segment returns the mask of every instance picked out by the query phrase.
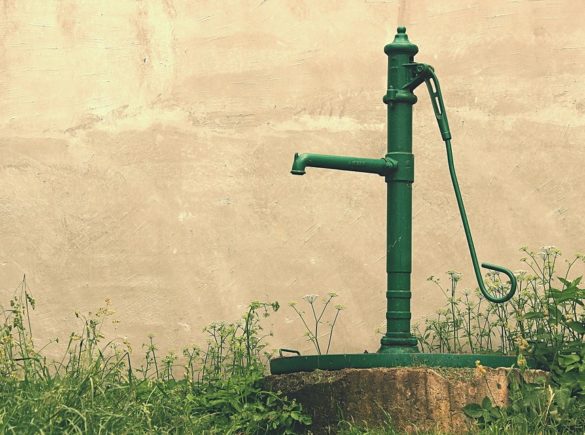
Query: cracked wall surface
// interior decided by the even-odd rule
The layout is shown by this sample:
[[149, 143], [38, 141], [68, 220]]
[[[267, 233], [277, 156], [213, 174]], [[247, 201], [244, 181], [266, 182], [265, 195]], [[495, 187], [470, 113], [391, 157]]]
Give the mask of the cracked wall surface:
[[[164, 351], [202, 340], [201, 328], [212, 320], [235, 319], [251, 300], [279, 300], [284, 307], [271, 318], [272, 345], [309, 350], [300, 322], [285, 304], [306, 294], [336, 291], [347, 310], [342, 314], [333, 343], [334, 352], [375, 351], [385, 311], [385, 185], [379, 176], [309, 169], [303, 178], [289, 175], [294, 151], [377, 157], [385, 153], [385, 92], [387, 60], [382, 47], [392, 40], [397, 25], [406, 25], [410, 39], [421, 48], [416, 60], [434, 65], [441, 82], [451, 126], [457, 169], [480, 259], [520, 270], [520, 246], [556, 245], [568, 255], [585, 248], [584, 160], [585, 126], [585, 5], [570, 1], [299, 1], [104, 1], [100, 2], [3, 0], [0, 6], [0, 295], [4, 305], [25, 273], [39, 305], [33, 321], [39, 339], [64, 336], [76, 326], [73, 311], [94, 310], [109, 297], [121, 321], [114, 333], [141, 344], [151, 332]], [[415, 176], [413, 214], [413, 315], [416, 320], [434, 311], [445, 298], [426, 278], [452, 269], [463, 272], [463, 286], [473, 286], [471, 266], [447, 169], [444, 149], [425, 89], [419, 88], [414, 120]]]

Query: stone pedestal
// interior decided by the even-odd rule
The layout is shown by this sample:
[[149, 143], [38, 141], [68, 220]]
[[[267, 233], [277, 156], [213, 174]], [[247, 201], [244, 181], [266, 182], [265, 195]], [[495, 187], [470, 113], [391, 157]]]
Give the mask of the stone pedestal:
[[[502, 368], [461, 369], [449, 368], [402, 367], [396, 368], [350, 369], [335, 371], [319, 371], [267, 376], [265, 385], [274, 391], [280, 391], [302, 403], [304, 410], [313, 417], [312, 433], [335, 433], [339, 420], [347, 420], [357, 424], [373, 427], [379, 426], [390, 419], [394, 428], [407, 431], [436, 429], [451, 432], [466, 432], [471, 423], [462, 412], [462, 408], [468, 403], [481, 403], [484, 397], [489, 397], [495, 405], [506, 405], [508, 398], [510, 369]], [[545, 372], [531, 371], [532, 376]]]

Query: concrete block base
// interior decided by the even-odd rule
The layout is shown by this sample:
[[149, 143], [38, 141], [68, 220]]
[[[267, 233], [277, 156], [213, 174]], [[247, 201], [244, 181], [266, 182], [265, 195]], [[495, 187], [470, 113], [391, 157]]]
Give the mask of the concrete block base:
[[[481, 403], [484, 397], [489, 397], [495, 405], [505, 405], [508, 400], [510, 369], [502, 368], [463, 369], [416, 367], [401, 367], [397, 368], [349, 369], [335, 371], [318, 371], [267, 376], [266, 386], [274, 391], [281, 391], [291, 398], [296, 399], [313, 418], [312, 433], [335, 433], [339, 421], [346, 420], [373, 428], [391, 419], [394, 428], [405, 431], [434, 429], [451, 432], [464, 432], [469, 429], [471, 423], [462, 412], [462, 408], [468, 403]], [[545, 372], [531, 371], [532, 376]]]

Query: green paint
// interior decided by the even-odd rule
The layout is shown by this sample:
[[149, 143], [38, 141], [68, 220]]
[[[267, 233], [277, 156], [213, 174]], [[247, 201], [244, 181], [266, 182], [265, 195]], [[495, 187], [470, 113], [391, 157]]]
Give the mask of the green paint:
[[388, 277], [387, 284], [387, 331], [381, 342], [380, 353], [403, 353], [418, 352], [416, 339], [410, 332], [411, 314], [410, 304], [411, 296], [412, 244], [412, 184], [414, 180], [414, 156], [412, 152], [412, 106], [418, 101], [411, 89], [403, 89], [412, 80], [413, 72], [409, 65], [413, 63], [414, 56], [418, 51], [418, 47], [410, 42], [404, 28], [400, 27], [392, 43], [385, 46], [384, 50], [388, 57], [388, 75], [387, 92], [383, 100], [387, 104], [388, 142], [388, 155], [400, 162], [395, 177], [386, 177], [387, 187], [387, 256], [386, 269]]
[[[388, 131], [388, 151], [384, 158], [377, 159], [311, 154], [295, 154], [291, 174], [304, 176], [306, 167], [315, 167], [359, 172], [374, 173], [384, 176], [387, 184], [387, 313], [387, 330], [381, 341], [381, 346], [377, 354], [357, 355], [334, 355], [314, 357], [275, 358], [276, 370], [281, 365], [291, 372], [298, 363], [298, 371], [308, 363], [313, 369], [330, 365], [335, 368], [350, 367], [383, 367], [415, 364], [419, 361], [452, 367], [462, 367], [475, 362], [480, 356], [429, 355], [419, 354], [416, 340], [410, 331], [411, 316], [412, 228], [412, 184], [414, 180], [414, 156], [412, 152], [412, 107], [417, 101], [414, 91], [421, 83], [426, 83], [442, 138], [446, 145], [448, 165], [478, 285], [482, 293], [489, 301], [499, 303], [507, 301], [515, 294], [516, 280], [512, 272], [504, 267], [483, 263], [483, 267], [507, 274], [511, 284], [509, 292], [503, 296], [495, 296], [489, 293], [484, 284], [455, 171], [450, 141], [451, 135], [438, 80], [431, 66], [413, 62], [419, 48], [410, 42], [404, 27], [399, 27], [393, 42], [385, 46], [384, 50], [388, 57], [388, 75], [387, 92], [383, 99], [387, 107]], [[494, 364], [511, 365], [514, 361], [502, 357], [493, 359]]]
[[[346, 368], [402, 367], [422, 366], [462, 368], [476, 366], [476, 361], [480, 362], [482, 366], [495, 368], [500, 367], [510, 367], [517, 362], [514, 356], [505, 356], [493, 354], [487, 355], [457, 354], [434, 354], [412, 353], [366, 353], [362, 354], [350, 354], [316, 355], [275, 358], [270, 361], [271, 374], [281, 374], [317, 370], [338, 370]], [[527, 361], [530, 366], [534, 365], [534, 361]]]
[[389, 175], [396, 169], [398, 162], [387, 157], [386, 158], [376, 159], [327, 155], [315, 154], [297, 154], [295, 156], [291, 173], [295, 175], [304, 175], [306, 166], [351, 171], [357, 172], [374, 173], [381, 175]]

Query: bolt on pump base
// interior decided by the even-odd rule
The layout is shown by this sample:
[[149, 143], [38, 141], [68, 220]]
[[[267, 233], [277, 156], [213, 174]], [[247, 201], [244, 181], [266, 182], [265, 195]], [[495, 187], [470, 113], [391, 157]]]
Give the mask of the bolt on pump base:
[[506, 295], [491, 295], [484, 284], [455, 171], [451, 146], [451, 135], [438, 80], [431, 65], [414, 62], [418, 47], [410, 42], [404, 27], [399, 27], [393, 42], [385, 46], [384, 50], [388, 57], [388, 76], [387, 91], [383, 99], [387, 107], [388, 131], [387, 135], [388, 151], [383, 158], [367, 158], [314, 154], [295, 154], [291, 174], [304, 175], [307, 167], [312, 167], [378, 174], [384, 177], [387, 188], [387, 309], [386, 313], [387, 329], [377, 353], [319, 355], [302, 356], [296, 351], [297, 356], [284, 357], [282, 348], [280, 357], [271, 360], [270, 366], [272, 374], [279, 374], [318, 369], [329, 370], [348, 368], [365, 368], [421, 365], [451, 367], [474, 367], [477, 359], [486, 367], [509, 367], [515, 363], [515, 357], [498, 355], [449, 354], [424, 354], [419, 352], [416, 339], [411, 333], [411, 310], [412, 230], [412, 184], [414, 180], [414, 156], [412, 152], [412, 106], [418, 101], [413, 92], [423, 81], [428, 89], [441, 135], [446, 147], [448, 166], [476, 278], [481, 292], [485, 298], [494, 303], [503, 303], [510, 299], [516, 291], [516, 278], [509, 269], [488, 263], [481, 264], [485, 268], [504, 273], [510, 280], [510, 289]]

